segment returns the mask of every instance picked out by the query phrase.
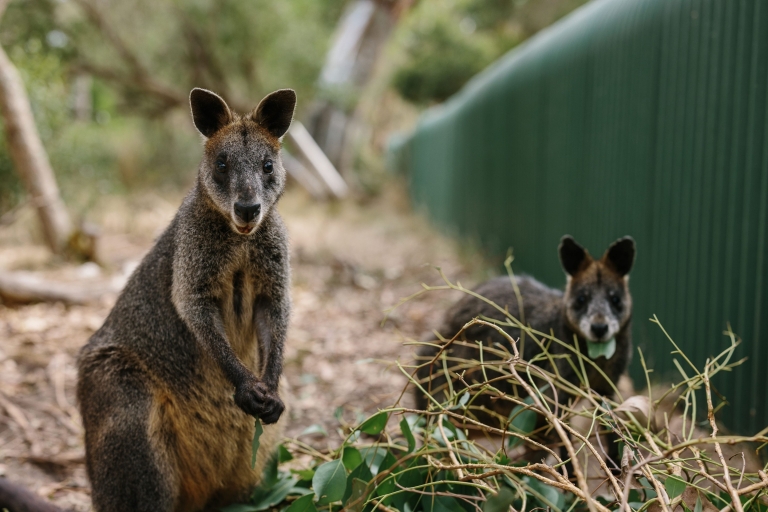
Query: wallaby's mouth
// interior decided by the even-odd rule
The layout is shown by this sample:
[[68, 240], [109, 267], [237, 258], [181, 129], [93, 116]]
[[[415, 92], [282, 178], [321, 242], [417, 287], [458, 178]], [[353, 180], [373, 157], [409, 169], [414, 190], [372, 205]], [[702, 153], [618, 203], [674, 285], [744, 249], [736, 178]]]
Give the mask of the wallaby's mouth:
[[255, 228], [255, 226], [249, 225], [243, 226], [243, 227], [235, 225], [236, 230], [241, 234], [247, 235], [251, 233]]

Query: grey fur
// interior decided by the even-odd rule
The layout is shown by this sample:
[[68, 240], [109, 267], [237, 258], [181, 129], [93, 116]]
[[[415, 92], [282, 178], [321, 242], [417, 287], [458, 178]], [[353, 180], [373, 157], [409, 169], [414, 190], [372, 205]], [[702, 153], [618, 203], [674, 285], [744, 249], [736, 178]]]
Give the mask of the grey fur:
[[[241, 117], [231, 112], [220, 97], [197, 88], [191, 96], [194, 123], [208, 139], [195, 186], [184, 200], [176, 216], [131, 277], [103, 326], [94, 334], [79, 355], [78, 397], [86, 433], [86, 458], [95, 511], [135, 511], [208, 510], [247, 496], [281, 434], [278, 427], [266, 427], [255, 471], [250, 469], [250, 443], [255, 415], [266, 425], [277, 422], [285, 408], [278, 392], [290, 306], [290, 272], [287, 231], [275, 207], [287, 180], [280, 158], [279, 138], [290, 123], [296, 101], [294, 91], [282, 90], [267, 96], [251, 114]], [[245, 223], [232, 211], [237, 200], [261, 204], [259, 216]], [[270, 116], [258, 114], [265, 104], [270, 107]], [[224, 155], [225, 167], [217, 165]]]

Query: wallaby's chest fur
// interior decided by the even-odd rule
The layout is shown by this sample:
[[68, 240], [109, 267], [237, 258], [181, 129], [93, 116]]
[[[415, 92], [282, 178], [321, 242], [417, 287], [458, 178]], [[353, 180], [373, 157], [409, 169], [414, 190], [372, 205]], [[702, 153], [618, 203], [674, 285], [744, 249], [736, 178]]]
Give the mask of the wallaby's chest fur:
[[[209, 503], [224, 503], [243, 496], [255, 483], [270, 453], [262, 452], [255, 472], [250, 469], [250, 448], [254, 427], [254, 418], [245, 413], [235, 404], [231, 385], [215, 360], [201, 347], [183, 321], [174, 302], [185, 298], [173, 296], [174, 284], [188, 277], [182, 268], [173, 268], [179, 260], [179, 251], [191, 251], [190, 257], [198, 257], [207, 248], [188, 242], [196, 237], [184, 231], [192, 229], [183, 219], [185, 206], [135, 273], [103, 327], [96, 333], [81, 353], [81, 368], [92, 362], [103, 367], [89, 374], [95, 386], [104, 386], [102, 372], [142, 372], [144, 381], [139, 384], [145, 389], [149, 404], [140, 414], [145, 417], [150, 440], [168, 475], [172, 475], [180, 490], [176, 510], [197, 510]], [[210, 278], [226, 336], [239, 360], [257, 376], [262, 372], [262, 361], [255, 324], [255, 304], [258, 296], [271, 284], [265, 281], [263, 258], [276, 258], [275, 253], [285, 252], [279, 245], [283, 238], [269, 231], [278, 229], [271, 222], [279, 223], [278, 217], [261, 227], [266, 235], [260, 244], [235, 238], [227, 241], [228, 233], [215, 240], [227, 250], [211, 269]], [[274, 427], [266, 427], [263, 443], [278, 442], [279, 434]], [[89, 401], [89, 393], [84, 390], [81, 402]], [[105, 354], [109, 354], [108, 368], [104, 368]], [[179, 237], [186, 237], [183, 246], [178, 244]], [[124, 392], [116, 388], [115, 394]]]

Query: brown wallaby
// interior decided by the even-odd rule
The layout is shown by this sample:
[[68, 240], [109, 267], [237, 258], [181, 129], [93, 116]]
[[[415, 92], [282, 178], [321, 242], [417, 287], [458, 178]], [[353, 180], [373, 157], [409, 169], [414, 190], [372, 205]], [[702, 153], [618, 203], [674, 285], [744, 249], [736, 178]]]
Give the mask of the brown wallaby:
[[[293, 90], [280, 90], [267, 95], [251, 113], [237, 116], [217, 94], [196, 88], [189, 95], [194, 125], [207, 140], [196, 184], [184, 200], [176, 216], [131, 277], [104, 324], [80, 352], [77, 394], [85, 429], [86, 462], [95, 512], [186, 511], [211, 510], [248, 497], [282, 435], [281, 418], [285, 407], [278, 393], [290, 306], [290, 269], [286, 230], [275, 206], [285, 187], [286, 173], [280, 159], [280, 140], [290, 126], [297, 100]], [[256, 417], [265, 424], [254, 469], [251, 465], [251, 447]]]
[[[632, 301], [629, 289], [629, 274], [635, 258], [635, 245], [632, 238], [626, 237], [615, 241], [600, 259], [596, 260], [570, 236], [564, 236], [559, 247], [560, 260], [567, 277], [565, 292], [550, 288], [528, 276], [517, 277], [516, 281], [522, 300], [524, 321], [536, 331], [550, 333], [563, 342], [572, 343], [575, 336], [582, 354], [589, 354], [589, 343], [604, 343], [615, 339], [615, 354], [593, 360], [613, 383], [626, 371], [631, 358], [631, 323]], [[482, 316], [502, 321], [506, 320], [505, 315], [489, 304], [471, 295], [466, 295], [448, 310], [443, 326], [437, 331], [445, 338], [452, 339], [471, 319]], [[481, 284], [474, 291], [519, 318], [518, 299], [509, 277], [502, 276]], [[422, 366], [417, 373], [423, 387], [439, 400], [446, 395], [447, 385], [442, 361], [438, 359], [435, 364]], [[509, 341], [494, 328], [484, 325], [473, 325], [462, 333], [460, 340], [479, 341], [486, 346], [502, 345], [511, 353]], [[496, 418], [509, 416], [515, 404], [506, 400], [492, 400], [486, 393], [472, 402], [474, 415], [489, 418], [488, 411], [493, 411]], [[478, 347], [454, 344], [446, 350], [449, 359], [480, 360]], [[481, 368], [477, 366], [465, 370], [460, 380], [454, 371], [451, 385], [455, 391], [464, 387], [463, 382], [472, 383], [484, 380]], [[613, 389], [597, 370], [587, 365], [587, 376], [591, 387], [599, 393], [610, 396]], [[573, 383], [578, 383], [578, 378], [572, 366], [563, 358], [554, 358], [559, 374]], [[524, 344], [522, 357], [529, 362], [542, 351], [538, 344], [529, 339]], [[421, 363], [429, 362], [440, 351], [436, 345], [423, 345], [418, 354]], [[500, 380], [492, 384], [500, 391], [511, 394], [515, 391], [510, 380]], [[416, 402], [419, 409], [427, 409], [429, 399], [416, 388]], [[550, 343], [550, 354], [572, 354], [568, 349], [556, 343]], [[501, 326], [514, 340], [520, 337], [520, 329], [508, 326]], [[551, 371], [549, 358], [534, 363]], [[490, 380], [501, 374], [486, 367], [486, 374]], [[562, 402], [568, 398], [566, 393], [559, 393], [558, 397]], [[500, 358], [487, 355], [484, 360]]]

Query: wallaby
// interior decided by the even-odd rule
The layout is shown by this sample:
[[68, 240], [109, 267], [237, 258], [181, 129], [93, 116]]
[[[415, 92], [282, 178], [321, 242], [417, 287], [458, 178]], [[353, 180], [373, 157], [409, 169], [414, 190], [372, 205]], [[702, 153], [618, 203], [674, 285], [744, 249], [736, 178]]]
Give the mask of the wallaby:
[[[80, 353], [77, 394], [85, 429], [86, 461], [95, 511], [194, 511], [213, 508], [247, 497], [281, 436], [279, 421], [285, 407], [278, 394], [290, 308], [290, 275], [287, 231], [275, 207], [287, 180], [280, 156], [280, 140], [291, 124], [296, 102], [294, 90], [280, 90], [267, 95], [249, 115], [237, 116], [217, 94], [201, 89], [192, 89], [190, 101], [194, 125], [207, 140], [196, 184], [183, 202], [175, 218], [134, 273], [107, 319]], [[256, 416], [265, 426], [255, 467], [251, 470], [251, 445]]]
[[[615, 353], [593, 360], [614, 384], [626, 370], [631, 358], [631, 326], [632, 300], [629, 289], [629, 274], [635, 258], [635, 243], [629, 236], [612, 243], [601, 259], [596, 260], [570, 236], [564, 236], [559, 246], [560, 261], [567, 276], [565, 292], [550, 288], [529, 276], [515, 277], [522, 301], [524, 322], [537, 331], [553, 335], [567, 344], [577, 338], [579, 351], [587, 356], [590, 343], [605, 343], [615, 339]], [[442, 337], [449, 339], [459, 333], [463, 326], [474, 318], [482, 316], [502, 321], [506, 320], [505, 315], [489, 304], [471, 295], [466, 295], [448, 310], [443, 325], [438, 331]], [[517, 296], [509, 276], [502, 276], [481, 284], [474, 291], [507, 311], [516, 318], [520, 318]], [[438, 359], [433, 365], [425, 364], [416, 371], [423, 387], [440, 401], [448, 389], [442, 360]], [[472, 413], [485, 420], [507, 418], [515, 404], [506, 400], [493, 400], [487, 393], [472, 401]], [[465, 330], [458, 339], [479, 342], [489, 347], [499, 344], [512, 353], [509, 341], [494, 328], [484, 325], [474, 325]], [[479, 360], [479, 347], [454, 344], [446, 350], [448, 359]], [[453, 371], [451, 383], [455, 391], [464, 388], [463, 382], [471, 383], [484, 381], [480, 365], [464, 370], [461, 380]], [[586, 365], [589, 384], [598, 393], [611, 396], [613, 388], [594, 367]], [[577, 385], [579, 379], [572, 366], [563, 358], [554, 358], [560, 375]], [[524, 344], [522, 356], [528, 362], [543, 351], [530, 337]], [[433, 359], [440, 349], [434, 345], [422, 345], [418, 352], [420, 363], [426, 363]], [[566, 348], [552, 341], [549, 347], [550, 354], [571, 354], [573, 363], [578, 366], [575, 356]], [[513, 384], [507, 379], [493, 382], [494, 387], [505, 393], [514, 394]], [[421, 409], [427, 409], [429, 399], [416, 387], [416, 404]], [[520, 339], [521, 330], [508, 326], [500, 326], [514, 339]], [[486, 373], [489, 380], [502, 375], [487, 366]], [[548, 358], [534, 363], [552, 372]], [[560, 392], [557, 397], [562, 401], [567, 400], [568, 394]], [[486, 353], [484, 361], [500, 359]]]
[[[287, 232], [275, 206], [285, 187], [286, 173], [280, 159], [280, 140], [291, 124], [296, 102], [294, 90], [279, 90], [266, 96], [251, 113], [237, 116], [217, 94], [201, 89], [193, 89], [190, 96], [193, 123], [206, 139], [196, 184], [184, 200], [176, 216], [131, 277], [106, 320], [79, 354], [77, 394], [85, 431], [86, 465], [92, 488], [93, 509], [98, 512], [185, 511], [216, 510], [223, 505], [247, 498], [282, 436], [284, 405], [278, 394], [290, 308], [290, 274]], [[256, 417], [265, 425], [255, 465], [251, 468], [251, 446]]]

